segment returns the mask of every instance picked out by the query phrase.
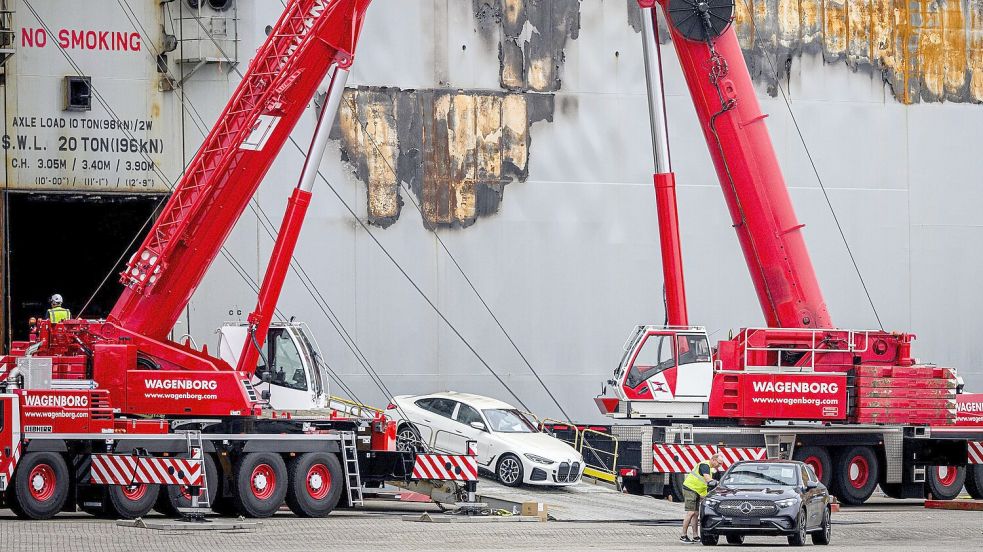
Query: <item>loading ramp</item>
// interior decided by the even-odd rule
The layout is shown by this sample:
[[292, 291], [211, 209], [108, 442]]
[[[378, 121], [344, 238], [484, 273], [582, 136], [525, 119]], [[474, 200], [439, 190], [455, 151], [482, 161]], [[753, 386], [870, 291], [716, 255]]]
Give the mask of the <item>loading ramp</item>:
[[558, 521], [602, 522], [629, 521], [645, 521], [675, 519], [681, 520], [683, 515], [682, 503], [674, 503], [649, 497], [622, 493], [608, 485], [583, 482], [568, 487], [538, 487], [524, 486], [516, 488], [507, 487], [494, 480], [482, 478], [478, 486], [479, 502], [488, 503], [490, 507], [509, 510], [526, 502], [541, 502], [547, 504], [549, 516]]

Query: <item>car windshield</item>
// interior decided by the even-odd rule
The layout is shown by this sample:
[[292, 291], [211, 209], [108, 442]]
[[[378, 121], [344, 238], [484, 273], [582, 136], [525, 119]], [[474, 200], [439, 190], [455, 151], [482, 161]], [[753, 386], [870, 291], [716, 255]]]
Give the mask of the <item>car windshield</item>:
[[483, 412], [490, 426], [491, 431], [503, 433], [531, 433], [536, 432], [535, 426], [519, 411], [512, 409], [485, 409]]
[[722, 484], [729, 487], [791, 486], [799, 485], [795, 466], [788, 464], [743, 464], [732, 467], [723, 477]]

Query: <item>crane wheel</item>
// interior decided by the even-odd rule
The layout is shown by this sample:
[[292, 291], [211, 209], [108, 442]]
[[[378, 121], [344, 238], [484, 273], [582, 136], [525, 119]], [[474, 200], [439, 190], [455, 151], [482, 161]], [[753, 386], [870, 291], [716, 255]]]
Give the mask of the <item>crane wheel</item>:
[[671, 473], [669, 474], [668, 492], [674, 502], [684, 502], [683, 491], [683, 482], [687, 474], [685, 473]]
[[926, 498], [938, 500], [953, 500], [958, 496], [962, 489], [966, 479], [966, 469], [963, 467], [949, 466], [929, 466], [926, 470], [926, 479], [924, 488]]
[[62, 510], [69, 495], [70, 477], [66, 462], [61, 455], [53, 452], [31, 452], [23, 455], [13, 476], [11, 508], [17, 516], [24, 519], [37, 520], [50, 519]]
[[966, 466], [966, 473], [965, 486], [967, 491], [971, 497], [978, 500], [983, 499], [983, 464], [970, 464]]
[[106, 499], [104, 503], [104, 510], [107, 515], [123, 519], [133, 519], [147, 515], [154, 507], [159, 494], [160, 486], [155, 484], [137, 484], [130, 486], [113, 485], [106, 488]]
[[287, 469], [282, 457], [278, 453], [266, 452], [244, 453], [236, 463], [235, 469], [233, 497], [236, 508], [245, 516], [255, 518], [265, 518], [274, 515], [283, 503], [287, 493], [288, 483]]
[[302, 454], [292, 459], [288, 465], [288, 485], [286, 502], [291, 511], [301, 517], [325, 517], [337, 506], [345, 486], [345, 479], [341, 463], [336, 454], [317, 452]]
[[825, 447], [815, 446], [804, 446], [796, 448], [793, 455], [793, 459], [804, 462], [812, 468], [820, 482], [825, 486], [829, 487], [833, 469], [833, 464], [829, 452]]
[[[165, 492], [161, 496], [157, 503], [157, 510], [166, 515], [179, 515], [179, 509], [192, 507], [191, 497], [186, 486], [171, 485], [167, 487]], [[206, 498], [209, 506], [215, 505], [219, 483], [217, 465], [210, 454], [203, 454], [203, 463], [206, 487], [208, 492], [207, 498], [204, 494], [204, 489], [200, 488], [198, 494], [200, 501], [204, 502]], [[187, 453], [182, 456], [187, 458]]]
[[877, 456], [871, 447], [865, 446], [849, 446], [841, 449], [834, 459], [831, 486], [833, 493], [844, 505], [861, 505], [870, 497], [879, 482], [880, 466]]

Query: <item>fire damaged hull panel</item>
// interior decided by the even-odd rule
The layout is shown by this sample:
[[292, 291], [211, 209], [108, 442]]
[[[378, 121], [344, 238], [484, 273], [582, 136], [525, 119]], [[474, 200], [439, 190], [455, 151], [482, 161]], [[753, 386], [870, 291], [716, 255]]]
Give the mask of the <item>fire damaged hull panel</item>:
[[551, 95], [477, 91], [430, 90], [402, 90], [395, 88], [362, 87], [348, 91], [333, 135], [341, 141], [343, 160], [350, 164], [359, 180], [367, 184], [368, 219], [373, 224], [386, 227], [398, 220], [403, 204], [401, 182], [409, 186], [422, 210], [425, 225], [429, 228], [444, 226], [470, 226], [481, 216], [496, 213], [500, 205], [506, 183], [526, 181], [531, 143], [530, 127], [537, 121], [552, 119], [554, 101]]

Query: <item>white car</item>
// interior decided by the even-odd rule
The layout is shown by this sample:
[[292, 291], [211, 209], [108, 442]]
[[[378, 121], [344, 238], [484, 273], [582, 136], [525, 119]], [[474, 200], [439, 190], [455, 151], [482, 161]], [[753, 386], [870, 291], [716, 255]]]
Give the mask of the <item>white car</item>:
[[501, 482], [508, 486], [517, 486], [521, 484], [563, 486], [577, 483], [583, 474], [584, 466], [582, 455], [567, 443], [540, 431], [523, 413], [506, 403], [490, 398], [471, 394], [452, 392], [443, 392], [427, 395], [394, 397], [386, 413], [397, 422], [397, 447], [405, 450], [409, 449], [457, 454], [466, 453], [467, 441], [476, 441], [478, 465], [481, 469], [494, 473]]

